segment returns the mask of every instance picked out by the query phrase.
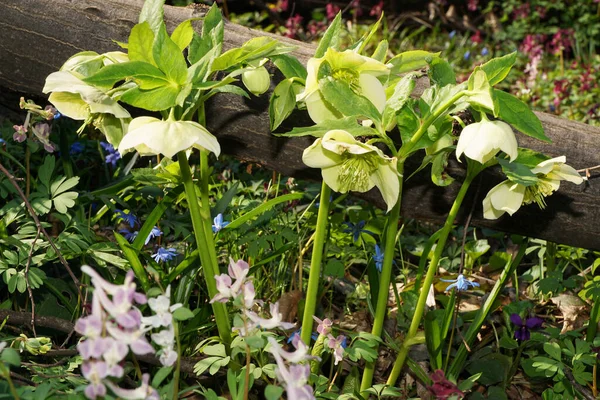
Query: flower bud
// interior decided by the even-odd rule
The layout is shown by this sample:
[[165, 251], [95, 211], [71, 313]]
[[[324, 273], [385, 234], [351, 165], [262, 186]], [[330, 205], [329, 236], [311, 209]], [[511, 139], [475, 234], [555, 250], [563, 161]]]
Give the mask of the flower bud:
[[242, 73], [242, 80], [247, 89], [253, 94], [257, 96], [264, 93], [269, 89], [270, 85], [270, 76], [268, 70], [263, 66], [258, 67], [250, 69]]

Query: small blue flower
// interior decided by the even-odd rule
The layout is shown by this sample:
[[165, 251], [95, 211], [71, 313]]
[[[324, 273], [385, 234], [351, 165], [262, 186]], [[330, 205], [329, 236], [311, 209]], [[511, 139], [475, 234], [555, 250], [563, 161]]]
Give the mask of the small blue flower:
[[452, 31], [448, 34], [448, 36], [451, 40], [452, 39], [455, 37], [456, 33], [456, 31], [454, 30]]
[[128, 213], [125, 212], [119, 209], [115, 209], [115, 213], [118, 217], [120, 221], [121, 220], [127, 223], [132, 228], [134, 228], [138, 220], [136, 216], [130, 212]]
[[0, 145], [7, 143], [6, 142], [4, 139], [0, 138]]
[[346, 233], [352, 233], [353, 237], [353, 241], [356, 242], [361, 238], [361, 233], [366, 233], [374, 236], [374, 233], [368, 230], [364, 229], [365, 224], [366, 226], [366, 221], [362, 220], [355, 224], [351, 222], [345, 222], [343, 223], [349, 227], [343, 231]]
[[169, 248], [159, 247], [156, 254], [152, 254], [152, 258], [157, 262], [166, 262], [170, 261], [176, 257], [177, 257], [178, 254], [175, 248]]
[[63, 115], [59, 112], [57, 110], [53, 117], [54, 120], [58, 119]]
[[213, 233], [217, 233], [218, 232], [224, 228], [230, 223], [226, 221], [223, 221], [223, 215], [220, 213], [214, 218], [212, 227]]
[[114, 168], [116, 168], [117, 162], [121, 157], [120, 153], [115, 149], [114, 148], [112, 144], [105, 142], [100, 142], [101, 147], [103, 148], [106, 154], [105, 155], [105, 161], [107, 164], [111, 164]]
[[145, 245], [147, 245], [152, 238], [155, 238], [162, 235], [162, 232], [158, 227], [154, 226], [148, 236], [145, 241]]
[[84, 143], [78, 141], [76, 142], [75, 142], [71, 145], [69, 153], [71, 155], [76, 155], [82, 153], [85, 148], [85, 147]]
[[382, 249], [376, 243], [375, 248], [375, 254], [373, 257], [374, 262], [375, 261], [376, 268], [380, 273], [382, 270], [383, 263], [384, 257], [384, 253]]
[[481, 51], [481, 55], [483, 56], [487, 56], [489, 53], [489, 51], [487, 47], [484, 47]]
[[460, 273], [457, 278], [453, 280], [439, 279], [444, 282], [451, 282], [453, 283], [445, 289], [446, 293], [454, 288], [458, 291], [465, 291], [473, 287], [479, 287], [480, 285], [479, 283], [471, 281], [467, 279]]
[[120, 233], [124, 236], [127, 241], [132, 242], [135, 240], [139, 232], [137, 231], [132, 232], [126, 229], [121, 229], [123, 230], [119, 230], [119, 234]]
[[468, 60], [470, 58], [470, 54], [471, 54], [469, 50], [467, 50], [464, 54], [463, 58], [465, 59], [463, 60]]

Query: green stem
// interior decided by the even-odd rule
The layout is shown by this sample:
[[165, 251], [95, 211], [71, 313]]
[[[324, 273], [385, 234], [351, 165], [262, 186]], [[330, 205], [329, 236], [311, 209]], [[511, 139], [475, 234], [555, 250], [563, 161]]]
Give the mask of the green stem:
[[0, 376], [4, 377], [9, 385], [9, 389], [12, 395], [15, 400], [19, 400], [20, 398], [17, 392], [13, 382], [10, 376], [10, 370], [2, 365], [0, 365]]
[[317, 219], [317, 223], [312, 253], [310, 270], [302, 323], [301, 338], [305, 344], [309, 344], [311, 339], [313, 324], [313, 318], [316, 307], [319, 286], [321, 266], [324, 244], [326, 236], [330, 201], [331, 190], [323, 180], [320, 197], [320, 202]]
[[[372, 331], [371, 333], [377, 337], [381, 337], [385, 317], [387, 309], [387, 302], [394, 258], [396, 239], [396, 235], [398, 228], [398, 221], [401, 207], [401, 203], [403, 184], [404, 162], [400, 160], [397, 165], [400, 185], [398, 201], [392, 209], [390, 215], [388, 216], [385, 234], [384, 257], [380, 279], [375, 315]], [[361, 383], [361, 393], [371, 387], [375, 365], [374, 361], [366, 364]]]
[[178, 354], [176, 362], [176, 368], [174, 373], [173, 382], [173, 400], [179, 400], [179, 385], [181, 365], [181, 346], [179, 334], [179, 327], [177, 322], [174, 322], [173, 325], [174, 329], [174, 333], [176, 340], [177, 352]]
[[426, 300], [432, 283], [437, 271], [438, 264], [441, 258], [446, 241], [450, 233], [463, 200], [473, 179], [478, 174], [469, 173], [468, 171], [467, 176], [461, 187], [457, 196], [448, 215], [442, 230], [431, 261], [422, 287], [420, 293], [413, 318], [408, 332], [398, 354], [391, 373], [386, 384], [394, 386], [399, 376], [414, 338], [417, 334], [425, 309]]
[[[216, 285], [215, 275], [218, 275], [219, 271], [218, 266], [215, 261], [216, 257], [212, 234], [207, 237], [198, 200], [188, 161], [185, 152], [182, 151], [177, 154], [177, 159], [180, 165], [181, 173], [193, 227], [194, 233], [203, 270], [203, 274], [209, 295], [211, 299], [218, 293]], [[228, 347], [231, 341], [231, 330], [227, 312], [226, 305], [219, 302], [213, 302], [212, 306], [219, 335], [223, 343]], [[207, 207], [209, 203], [203, 203], [203, 208]]]

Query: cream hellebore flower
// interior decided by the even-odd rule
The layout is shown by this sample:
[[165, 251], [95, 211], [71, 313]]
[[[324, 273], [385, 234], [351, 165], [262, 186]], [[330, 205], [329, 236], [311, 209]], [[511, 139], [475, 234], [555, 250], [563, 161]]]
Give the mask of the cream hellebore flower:
[[111, 114], [118, 118], [130, 118], [130, 114], [112, 98], [101, 90], [84, 82], [72, 73], [67, 71], [58, 71], [50, 74], [46, 79], [46, 83], [43, 89], [43, 93], [53, 92], [49, 95], [49, 100], [60, 113], [75, 120], [83, 120], [88, 121], [92, 116], [92, 114]]
[[382, 113], [386, 102], [385, 90], [377, 77], [389, 74], [389, 68], [384, 64], [374, 59], [360, 55], [350, 49], [340, 53], [330, 47], [322, 58], [311, 58], [307, 64], [307, 77], [304, 91], [297, 96], [297, 101], [304, 101], [311, 119], [316, 123], [328, 120], [341, 118], [339, 112], [326, 103], [319, 89], [318, 72], [321, 65], [325, 60], [329, 63], [332, 73], [331, 78], [346, 81], [355, 92], [367, 98]]
[[483, 201], [484, 218], [489, 219], [497, 219], [506, 212], [512, 215], [524, 204], [537, 203], [542, 210], [545, 206], [545, 198], [560, 188], [560, 181], [565, 180], [577, 184], [581, 184], [584, 180], [574, 168], [565, 164], [566, 160], [566, 156], [562, 156], [543, 161], [536, 166], [531, 171], [537, 175], [539, 182], [531, 186], [527, 186], [507, 180], [499, 184], [491, 189]]
[[388, 211], [396, 204], [399, 194], [399, 182], [397, 168], [397, 159], [388, 157], [377, 147], [357, 141], [351, 134], [343, 130], [330, 130], [323, 137], [318, 139], [303, 152], [303, 161], [307, 166], [322, 169], [322, 177], [326, 184], [334, 191], [344, 193], [350, 191], [365, 192], [377, 185], [388, 207]]
[[469, 158], [484, 164], [495, 156], [500, 150], [508, 155], [512, 163], [518, 154], [518, 145], [513, 130], [507, 123], [500, 121], [490, 121], [485, 119], [480, 122], [471, 124], [464, 128], [461, 133], [457, 145], [456, 152], [456, 156], [460, 161], [460, 157], [463, 153]]
[[205, 149], [214, 153], [218, 157], [220, 153], [220, 146], [217, 140], [207, 129], [197, 122], [189, 121], [179, 121], [175, 120], [170, 117], [166, 120], [162, 120], [152, 117], [139, 117], [132, 120], [129, 126], [128, 131], [121, 141], [118, 147], [118, 151], [122, 154], [134, 148], [143, 155], [149, 155], [162, 154], [166, 157], [171, 158], [180, 151], [186, 150], [192, 147], [201, 149]]

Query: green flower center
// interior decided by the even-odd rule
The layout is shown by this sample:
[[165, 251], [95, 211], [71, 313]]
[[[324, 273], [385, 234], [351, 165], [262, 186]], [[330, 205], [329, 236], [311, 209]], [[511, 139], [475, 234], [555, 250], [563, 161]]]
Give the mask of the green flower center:
[[372, 187], [370, 177], [374, 171], [376, 171], [378, 167], [378, 156], [374, 153], [370, 153], [358, 155], [346, 152], [342, 155], [344, 159], [343, 159], [339, 173], [338, 180], [340, 184], [340, 192], [345, 193], [349, 191], [365, 192]]
[[542, 210], [546, 207], [545, 197], [551, 195], [554, 191], [553, 187], [547, 182], [542, 179], [536, 184], [531, 186], [526, 187], [525, 192], [523, 203], [526, 204], [530, 204], [535, 202]]
[[353, 91], [358, 94], [361, 92], [359, 82], [359, 74], [355, 71], [345, 68], [341, 68], [339, 69], [335, 69], [332, 74], [332, 77], [336, 80], [342, 81], [348, 84]]

